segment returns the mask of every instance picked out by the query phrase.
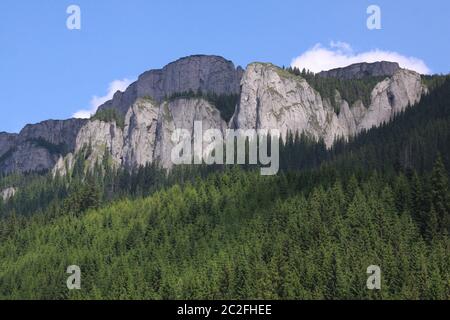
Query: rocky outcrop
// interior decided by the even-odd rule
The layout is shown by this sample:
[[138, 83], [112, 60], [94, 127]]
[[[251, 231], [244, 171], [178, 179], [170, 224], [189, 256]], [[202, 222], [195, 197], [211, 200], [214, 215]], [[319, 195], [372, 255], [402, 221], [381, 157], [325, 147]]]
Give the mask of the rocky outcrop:
[[382, 61], [381, 62], [369, 63], [359, 63], [351, 65], [347, 67], [334, 69], [327, 71], [320, 72], [318, 75], [325, 78], [336, 78], [345, 80], [356, 79], [362, 79], [366, 77], [380, 77], [384, 76], [389, 77], [393, 76], [400, 68], [398, 63]]
[[204, 130], [219, 129], [223, 134], [228, 126], [222, 118], [219, 111], [206, 100], [199, 98], [179, 98], [166, 101], [160, 104], [151, 99], [140, 98], [136, 101], [127, 112], [125, 119], [125, 125], [123, 130], [113, 122], [105, 122], [97, 120], [90, 121], [80, 130], [76, 139], [75, 152], [59, 159], [53, 173], [65, 174], [74, 167], [74, 157], [84, 151], [91, 169], [97, 164], [106, 160], [116, 168], [120, 167], [131, 169], [155, 162], [165, 168], [171, 168], [173, 164], [171, 158], [171, 152], [175, 144], [172, 140], [172, 133], [177, 129], [187, 130], [193, 136], [195, 122], [201, 122]]
[[114, 122], [105, 122], [98, 120], [93, 121], [89, 121], [80, 131], [77, 137], [76, 142], [75, 154], [78, 154], [82, 151], [86, 151], [87, 155], [86, 159], [92, 169], [97, 162], [102, 162], [107, 155], [112, 164], [120, 165], [122, 163], [123, 149], [123, 130]]
[[359, 100], [351, 106], [337, 94], [336, 100], [340, 106], [340, 114], [336, 114], [328, 98], [324, 98], [308, 84], [306, 80], [291, 74], [271, 64], [255, 63], [248, 66], [241, 83], [242, 89], [240, 103], [232, 119], [233, 128], [274, 129], [279, 129], [284, 138], [289, 132], [296, 133], [305, 133], [316, 139], [323, 139], [327, 146], [331, 146], [336, 138], [342, 137], [347, 138], [360, 132], [388, 121], [397, 113], [404, 110], [407, 106], [415, 104], [419, 101], [423, 91], [420, 75], [411, 71], [400, 69], [395, 72], [393, 76], [379, 83], [372, 92], [370, 106], [366, 106]]
[[162, 102], [165, 97], [169, 97], [176, 93], [186, 92], [190, 91], [197, 92], [223, 94], [235, 94], [239, 93], [239, 86], [243, 71], [240, 67], [236, 68], [232, 62], [218, 56], [196, 55], [180, 59], [167, 65], [162, 69], [149, 71], [142, 74], [139, 79], [128, 87], [125, 92], [117, 92], [111, 100], [99, 107], [99, 110], [113, 108], [125, 115], [129, 107], [139, 98], [146, 97], [150, 97], [158, 102]]
[[0, 192], [0, 198], [5, 202], [12, 198], [16, 194], [17, 190], [17, 189], [13, 187], [9, 187], [1, 191]]
[[52, 120], [44, 121], [40, 123], [26, 126], [22, 129], [19, 135], [19, 142], [34, 140], [42, 140], [54, 145], [64, 145], [69, 150], [73, 150], [75, 147], [76, 137], [79, 131], [85, 124], [87, 120], [79, 119], [70, 119], [66, 120]]
[[[194, 137], [194, 126], [195, 122], [201, 122], [202, 126], [202, 132], [212, 129], [219, 129], [223, 135], [227, 128], [227, 124], [221, 117], [219, 110], [203, 99], [177, 99], [173, 101], [162, 103], [158, 120], [158, 127], [156, 147], [154, 157], [157, 162], [165, 168], [170, 168], [173, 164], [171, 160], [171, 154], [172, 150], [175, 145], [171, 140], [172, 134], [176, 129], [180, 129], [187, 130], [191, 137]], [[195, 151], [197, 150], [192, 150], [193, 156], [199, 158], [203, 155]], [[207, 144], [203, 140], [202, 147], [204, 150]]]
[[124, 167], [131, 168], [153, 162], [157, 140], [158, 116], [160, 107], [151, 100], [139, 99], [128, 112], [126, 116], [125, 122], [123, 148], [123, 156], [122, 160]]
[[60, 156], [75, 149], [77, 133], [87, 121], [80, 119], [70, 119], [68, 120], [50, 120], [32, 125], [27, 125], [18, 135], [14, 134], [0, 134], [0, 172], [5, 173], [18, 172], [41, 171], [52, 169]]
[[378, 126], [383, 123], [390, 121], [397, 113], [404, 111], [407, 107], [412, 106], [420, 101], [422, 94], [426, 92], [427, 89], [423, 86], [420, 75], [418, 73], [408, 70], [400, 69], [390, 78], [384, 80], [377, 85], [372, 92], [371, 97], [371, 103], [367, 110], [365, 110], [364, 115], [358, 122], [358, 132], [364, 129], [369, 129]]

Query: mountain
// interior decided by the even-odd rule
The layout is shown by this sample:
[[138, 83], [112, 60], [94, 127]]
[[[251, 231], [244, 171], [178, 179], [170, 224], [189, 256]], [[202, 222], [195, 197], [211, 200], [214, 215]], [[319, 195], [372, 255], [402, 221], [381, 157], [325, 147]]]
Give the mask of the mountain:
[[[336, 90], [334, 98], [323, 96], [303, 78], [292, 74], [271, 64], [263, 63], [251, 63], [242, 75], [240, 97], [233, 116], [228, 125], [221, 118], [219, 109], [203, 96], [190, 95], [167, 99], [160, 103], [152, 98], [139, 98], [126, 112], [123, 130], [113, 121], [106, 123], [99, 121], [90, 122], [78, 134], [75, 155], [88, 144], [92, 149], [89, 159], [92, 165], [102, 160], [105, 153], [105, 144], [114, 165], [131, 169], [143, 165], [156, 162], [169, 169], [172, 165], [170, 155], [173, 145], [169, 138], [174, 129], [186, 129], [192, 133], [194, 120], [202, 121], [204, 129], [213, 128], [219, 129], [224, 133], [227, 128], [242, 129], [279, 129], [285, 138], [289, 132], [305, 133], [317, 140], [323, 139], [328, 147], [332, 146], [334, 141], [339, 138], [348, 138], [362, 131], [389, 121], [396, 114], [417, 103], [425, 91], [420, 75], [412, 71], [399, 69], [390, 77], [385, 78], [376, 84], [370, 94], [370, 104], [366, 106], [359, 98], [351, 106]], [[65, 165], [73, 163], [74, 156], [70, 154], [67, 159], [61, 159], [56, 169], [63, 173], [72, 168]], [[340, 112], [336, 113], [332, 100], [338, 101]]]
[[124, 93], [118, 91], [112, 99], [98, 108], [101, 110], [112, 108], [118, 110], [122, 114], [126, 114], [130, 106], [139, 98], [150, 97], [159, 102], [161, 102], [166, 98], [178, 93], [191, 91], [195, 92], [199, 91], [218, 94], [239, 94], [240, 82], [243, 72], [241, 67], [236, 68], [232, 62], [218, 56], [199, 55], [195, 55], [180, 59], [167, 65], [163, 69], [157, 70], [151, 70], [140, 75], [138, 80], [129, 86]]
[[[391, 76], [377, 83], [370, 94], [370, 104], [366, 106], [360, 98], [351, 105], [341, 97], [337, 89], [332, 97], [323, 96], [316, 90], [302, 77], [293, 75], [271, 64], [253, 63], [248, 66], [242, 81], [241, 99], [234, 116], [232, 124], [234, 128], [251, 128], [262, 129], [275, 128], [280, 129], [284, 138], [289, 133], [304, 132], [318, 140], [323, 139], [329, 148], [335, 140], [342, 137], [347, 138], [355, 135], [363, 130], [379, 125], [390, 120], [393, 116], [406, 108], [419, 102], [425, 90], [422, 84], [420, 75], [412, 71], [399, 69]], [[338, 105], [339, 113], [335, 112], [332, 99]], [[349, 75], [354, 66], [348, 68]], [[347, 73], [345, 68], [342, 73]]]
[[296, 74], [268, 63], [252, 63], [244, 70], [226, 59], [216, 56], [197, 55], [183, 58], [169, 64], [160, 70], [151, 70], [144, 73], [123, 92], [117, 92], [112, 99], [100, 107], [96, 115], [89, 120], [48, 121], [25, 127], [19, 135], [0, 134], [0, 173], [52, 170], [65, 174], [72, 169], [78, 155], [89, 147], [88, 161], [92, 167], [106, 156], [117, 167], [132, 169], [148, 163], [158, 163], [165, 168], [171, 168], [170, 153], [173, 145], [170, 139], [171, 132], [178, 128], [193, 132], [193, 121], [202, 121], [204, 129], [215, 128], [225, 132], [226, 128], [243, 129], [279, 129], [285, 139], [289, 133], [304, 133], [316, 140], [323, 140], [329, 149], [337, 139], [355, 136], [362, 131], [389, 121], [398, 113], [419, 102], [423, 94], [427, 92], [420, 75], [412, 71], [399, 68], [398, 64], [386, 62], [370, 64], [363, 63], [319, 74], [313, 78], [308, 75]]
[[[322, 105], [326, 112], [334, 112], [338, 118], [345, 110], [337, 110], [328, 87], [339, 88], [341, 98], [357, 103], [346, 87], [353, 86], [361, 95], [384, 82], [383, 89], [371, 101], [385, 101], [393, 120], [348, 138], [338, 140], [330, 147], [306, 134], [296, 137], [290, 135], [280, 147], [281, 169], [277, 176], [263, 176], [252, 166], [178, 166], [167, 171], [147, 162], [165, 153], [167, 135], [176, 127], [189, 127], [195, 119], [207, 119], [210, 126], [227, 127], [236, 121], [225, 122], [220, 109], [211, 104], [211, 96], [194, 93], [180, 94], [159, 103], [150, 98], [139, 98], [123, 118], [111, 109], [103, 110], [80, 128], [73, 143], [74, 151], [61, 158], [67, 163], [71, 153], [73, 164], [69, 175], [33, 174], [0, 176], [0, 299], [357, 299], [448, 299], [450, 295], [449, 271], [450, 197], [447, 169], [450, 165], [450, 77], [424, 77], [422, 81], [428, 89], [417, 104], [399, 112], [399, 102], [406, 103], [415, 74], [401, 69], [389, 78], [339, 80], [308, 74], [298, 76], [294, 70], [284, 70], [271, 65], [258, 63], [253, 66], [260, 76], [252, 78], [251, 65], [242, 79], [243, 86], [239, 106], [249, 98], [243, 110], [236, 109], [234, 118], [249, 114], [249, 126], [267, 125], [258, 119], [276, 101], [288, 104], [290, 97], [310, 91], [319, 101], [302, 107]], [[82, 290], [66, 290], [67, 266], [76, 264], [82, 268]], [[382, 271], [382, 290], [367, 290], [367, 266], [380, 266]], [[14, 144], [19, 135], [1, 134], [4, 141]], [[45, 139], [58, 143], [54, 135], [45, 135]], [[128, 170], [134, 162], [147, 165]], [[292, 105], [295, 113], [307, 112]], [[251, 105], [252, 98], [262, 110]]]
[[394, 62], [380, 61], [382, 62], [368, 63], [358, 63], [342, 68], [338, 68], [327, 71], [323, 71], [317, 74], [325, 78], [335, 78], [347, 80], [354, 79], [362, 79], [368, 77], [377, 77], [379, 76], [392, 77], [400, 68], [399, 64]]

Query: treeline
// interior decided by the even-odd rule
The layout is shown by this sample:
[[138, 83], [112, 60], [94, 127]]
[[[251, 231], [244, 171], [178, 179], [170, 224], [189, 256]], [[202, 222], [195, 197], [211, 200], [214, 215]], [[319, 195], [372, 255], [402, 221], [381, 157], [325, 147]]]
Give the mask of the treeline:
[[124, 129], [125, 123], [125, 116], [119, 113], [120, 112], [113, 108], [110, 108], [106, 109], [99, 109], [90, 119], [93, 121], [97, 120], [105, 122], [115, 122], [118, 128]]

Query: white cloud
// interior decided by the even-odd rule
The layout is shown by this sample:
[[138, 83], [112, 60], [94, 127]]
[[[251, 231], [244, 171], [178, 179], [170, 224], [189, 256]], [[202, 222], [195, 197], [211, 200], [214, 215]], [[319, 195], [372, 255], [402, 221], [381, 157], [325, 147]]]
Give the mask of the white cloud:
[[335, 68], [344, 67], [355, 63], [385, 61], [398, 62], [400, 67], [412, 70], [422, 74], [430, 74], [431, 71], [424, 61], [414, 57], [407, 57], [396, 52], [386, 51], [375, 49], [367, 52], [355, 53], [350, 44], [343, 42], [331, 42], [329, 47], [325, 47], [321, 44], [317, 44], [312, 48], [292, 60], [291, 66], [300, 68], [301, 69], [306, 68], [316, 73], [321, 71], [328, 70]]
[[114, 95], [117, 91], [124, 91], [132, 82], [131, 80], [124, 78], [126, 79], [112, 81], [109, 85], [107, 94], [103, 96], [93, 96], [90, 102], [90, 108], [86, 109], [80, 110], [73, 114], [73, 118], [90, 118], [96, 112], [98, 107], [107, 101], [112, 99]]

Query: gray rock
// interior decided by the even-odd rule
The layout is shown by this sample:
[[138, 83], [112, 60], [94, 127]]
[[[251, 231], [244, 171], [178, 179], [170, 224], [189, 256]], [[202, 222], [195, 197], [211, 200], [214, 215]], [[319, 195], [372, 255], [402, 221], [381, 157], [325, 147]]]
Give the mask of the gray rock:
[[129, 108], [138, 98], [145, 97], [150, 97], [158, 102], [162, 102], [165, 97], [169, 97], [175, 93], [187, 92], [192, 90], [194, 92], [201, 91], [205, 93], [228, 94], [238, 94], [240, 89], [239, 86], [243, 71], [240, 67], [236, 68], [232, 62], [218, 56], [198, 55], [182, 58], [169, 64], [162, 69], [148, 71], [142, 74], [137, 81], [130, 85], [125, 92], [117, 92], [111, 100], [99, 107], [99, 110], [113, 108], [125, 115]]
[[13, 148], [16, 143], [17, 137], [18, 136], [17, 134], [13, 134], [2, 132], [0, 134], [0, 157], [4, 156], [7, 152]]
[[390, 121], [396, 114], [404, 111], [407, 107], [412, 106], [419, 102], [422, 96], [427, 90], [422, 84], [421, 77], [418, 73], [408, 70], [400, 69], [391, 77], [377, 84], [373, 90], [371, 96], [371, 103], [367, 110], [364, 110], [364, 116], [358, 122], [358, 132], [364, 129], [369, 129]]
[[124, 129], [123, 154], [123, 165], [128, 168], [132, 168], [149, 163], [152, 163], [154, 159], [154, 151], [156, 146], [159, 106], [153, 103], [153, 101], [144, 99], [138, 99], [138, 100], [127, 113], [125, 121], [126, 125]]
[[4, 190], [0, 191], [0, 198], [5, 202], [12, 198], [16, 194], [17, 190], [17, 189], [13, 187], [9, 187], [5, 189]]
[[316, 139], [323, 139], [328, 147], [331, 147], [335, 140], [340, 137], [347, 138], [362, 131], [389, 121], [395, 114], [420, 101], [424, 89], [422, 85], [420, 75], [409, 70], [398, 69], [393, 76], [379, 83], [374, 89], [372, 93], [370, 106], [366, 106], [359, 100], [351, 106], [337, 94], [337, 99], [340, 103], [341, 112], [337, 116], [329, 100], [324, 98], [303, 79], [295, 76], [271, 64], [254, 63], [249, 65], [243, 77], [241, 85], [242, 89], [240, 102], [232, 119], [233, 128], [248, 129], [279, 129], [284, 138], [289, 133], [303, 132]]
[[117, 167], [122, 164], [123, 150], [123, 130], [114, 122], [106, 122], [98, 120], [90, 121], [80, 130], [76, 139], [76, 145], [74, 153], [76, 155], [87, 149], [84, 148], [89, 148], [89, 156], [86, 160], [90, 165], [90, 169], [93, 169], [96, 164], [103, 161], [105, 154], [110, 158], [111, 165]]
[[[141, 98], [136, 101], [128, 111], [125, 118], [125, 126], [123, 130], [114, 123], [105, 122], [97, 120], [88, 122], [78, 133], [74, 154], [70, 153], [64, 157], [59, 158], [54, 169], [54, 174], [64, 175], [72, 169], [74, 162], [74, 157], [87, 148], [90, 148], [89, 156], [87, 160], [92, 170], [96, 164], [103, 162], [105, 155], [107, 155], [111, 164], [116, 167], [131, 169], [155, 162], [165, 168], [171, 168], [173, 164], [171, 158], [171, 152], [175, 144], [170, 140], [175, 129], [186, 129], [193, 135], [195, 121], [202, 122], [203, 130], [219, 129], [223, 135], [227, 127], [226, 122], [221, 118], [219, 110], [203, 99], [199, 98], [184, 99], [180, 98], [157, 104], [153, 100]], [[203, 148], [208, 144], [204, 143]]]
[[41, 147], [32, 142], [24, 142], [14, 147], [14, 148], [10, 155], [0, 163], [0, 172], [7, 174], [14, 172], [18, 172], [22, 173], [36, 171], [42, 171], [50, 169], [54, 166], [59, 156], [51, 153], [46, 147]]
[[19, 172], [40, 171], [52, 169], [60, 156], [75, 149], [77, 133], [86, 124], [86, 120], [80, 119], [70, 119], [68, 120], [50, 120], [35, 124], [25, 126], [19, 134], [0, 134], [0, 172], [4, 173]]
[[382, 61], [381, 62], [369, 63], [359, 63], [351, 65], [347, 67], [334, 69], [327, 71], [320, 72], [318, 75], [325, 78], [335, 78], [347, 80], [352, 79], [361, 79], [367, 77], [376, 77], [385, 76], [390, 77], [394, 75], [400, 68], [398, 63]]
[[[219, 110], [203, 99], [178, 99], [168, 102], [164, 102], [161, 106], [158, 121], [158, 127], [156, 147], [154, 158], [163, 168], [170, 168], [174, 165], [171, 160], [171, 154], [172, 150], [175, 145], [171, 140], [172, 133], [177, 129], [184, 129], [188, 131], [193, 138], [194, 136], [194, 122], [201, 122], [203, 133], [210, 129], [219, 129], [224, 136], [227, 125], [225, 121], [221, 118]], [[202, 154], [198, 154], [195, 150], [191, 150], [194, 157], [201, 158]], [[206, 149], [207, 143], [203, 142], [203, 150]]]
[[66, 120], [52, 120], [44, 121], [39, 123], [25, 126], [21, 131], [19, 135], [19, 141], [22, 142], [37, 139], [41, 139], [54, 145], [65, 145], [69, 150], [73, 150], [75, 147], [75, 142], [78, 131], [88, 122], [84, 119], [70, 119]]

